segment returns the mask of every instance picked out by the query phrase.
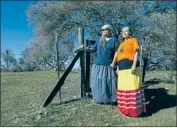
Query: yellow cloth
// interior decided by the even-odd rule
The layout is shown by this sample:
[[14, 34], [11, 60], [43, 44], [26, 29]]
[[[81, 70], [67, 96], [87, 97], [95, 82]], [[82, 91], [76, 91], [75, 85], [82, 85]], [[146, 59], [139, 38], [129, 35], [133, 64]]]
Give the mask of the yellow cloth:
[[122, 90], [127, 91], [134, 90], [138, 89], [142, 87], [142, 75], [139, 67], [137, 67], [136, 70], [135, 74], [133, 74], [131, 73], [131, 69], [124, 70], [120, 70], [118, 74], [118, 90]]

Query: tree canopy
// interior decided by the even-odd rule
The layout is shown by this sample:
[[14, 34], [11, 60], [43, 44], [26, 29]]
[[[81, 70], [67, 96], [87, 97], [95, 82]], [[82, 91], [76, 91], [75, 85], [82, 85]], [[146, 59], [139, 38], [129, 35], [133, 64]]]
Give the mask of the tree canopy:
[[51, 69], [56, 67], [56, 61], [55, 38], [55, 33], [58, 33], [59, 42], [59, 54], [61, 62], [60, 63], [67, 59], [68, 56], [72, 55], [72, 51], [74, 47], [74, 43], [77, 38], [77, 27], [84, 27], [88, 35], [94, 39], [100, 37], [100, 30], [101, 26], [107, 23], [113, 25], [113, 34], [122, 42], [122, 38], [120, 34], [121, 28], [124, 26], [129, 26], [133, 32], [134, 36], [138, 38], [140, 42], [143, 47], [143, 55], [148, 53], [148, 57], [152, 59], [152, 54], [155, 50], [160, 52], [163, 54], [163, 58], [169, 58], [170, 65], [174, 65], [173, 59], [175, 56], [176, 22], [176, 6], [175, 1], [165, 1], [161, 2], [155, 1], [58, 1], [60, 2], [52, 1], [41, 1], [36, 4], [37, 5], [33, 5], [27, 10], [27, 14], [30, 25], [32, 25], [34, 29], [35, 37], [30, 43], [30, 47], [26, 50], [28, 63], [33, 62], [39, 67], [43, 69]]

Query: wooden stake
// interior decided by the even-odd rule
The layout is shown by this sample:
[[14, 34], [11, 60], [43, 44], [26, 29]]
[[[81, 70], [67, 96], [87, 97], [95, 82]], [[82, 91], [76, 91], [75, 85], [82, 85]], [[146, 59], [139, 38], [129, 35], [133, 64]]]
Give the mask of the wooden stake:
[[[81, 51], [80, 61], [81, 73], [81, 97], [86, 96], [85, 89], [85, 60], [84, 62], [85, 58], [85, 51]], [[78, 28], [78, 38], [80, 46], [81, 48], [81, 45], [84, 45], [84, 29], [82, 28]]]
[[[58, 79], [60, 79], [60, 73], [59, 60], [59, 53], [58, 40], [58, 35], [56, 31], [55, 36], [55, 41], [56, 45], [57, 57], [57, 69], [58, 75]], [[61, 88], [59, 91], [59, 97], [61, 103]]]

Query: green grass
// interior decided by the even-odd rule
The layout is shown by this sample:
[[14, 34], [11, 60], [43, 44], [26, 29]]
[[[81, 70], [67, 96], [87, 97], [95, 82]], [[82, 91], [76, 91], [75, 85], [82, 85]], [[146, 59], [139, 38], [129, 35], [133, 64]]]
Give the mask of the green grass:
[[[62, 102], [60, 105], [59, 97], [58, 93], [57, 95], [49, 106], [45, 108], [41, 108], [41, 106], [48, 95], [53, 88], [57, 80], [57, 72], [29, 72], [13, 73], [11, 72], [1, 73], [1, 126], [176, 126], [176, 87], [175, 83], [170, 82], [169, 76], [170, 72], [160, 71], [154, 71], [152, 72], [147, 72], [146, 79], [147, 82], [145, 86], [148, 87], [145, 89], [146, 99], [151, 102], [147, 106], [147, 113], [144, 117], [132, 118], [128, 119], [120, 115], [119, 111], [118, 111], [116, 106], [111, 107], [110, 105], [103, 105], [95, 104], [89, 99], [77, 99], [80, 98], [80, 74], [76, 73], [71, 73], [66, 80], [64, 85], [61, 90]], [[168, 88], [168, 90], [164, 88]]]

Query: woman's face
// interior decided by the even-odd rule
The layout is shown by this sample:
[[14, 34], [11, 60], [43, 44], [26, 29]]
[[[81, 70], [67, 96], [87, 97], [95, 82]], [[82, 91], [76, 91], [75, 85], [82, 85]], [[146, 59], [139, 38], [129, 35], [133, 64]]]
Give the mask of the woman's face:
[[104, 29], [102, 29], [102, 34], [107, 37], [109, 37], [111, 33], [110, 29], [106, 28]]
[[128, 38], [130, 35], [129, 30], [127, 29], [123, 30], [122, 29], [122, 34], [123, 38]]

